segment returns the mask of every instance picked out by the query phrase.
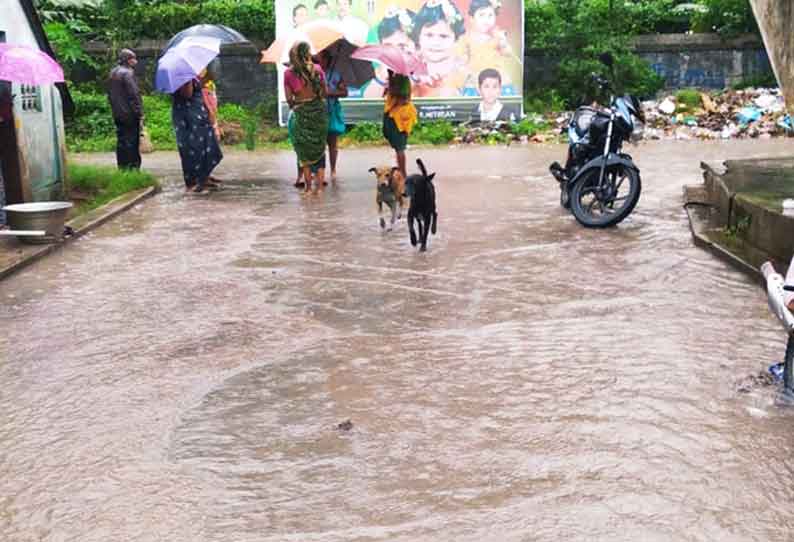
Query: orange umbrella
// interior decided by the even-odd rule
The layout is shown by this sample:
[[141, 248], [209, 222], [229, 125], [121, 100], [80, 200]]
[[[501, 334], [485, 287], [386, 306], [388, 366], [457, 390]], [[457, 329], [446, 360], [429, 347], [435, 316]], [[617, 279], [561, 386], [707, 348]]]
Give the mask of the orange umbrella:
[[291, 32], [288, 36], [277, 39], [262, 53], [261, 63], [276, 63], [288, 61], [288, 52], [293, 45], [301, 40], [309, 43], [312, 49], [312, 53], [315, 54], [329, 46], [344, 36], [344, 31], [340, 24], [330, 21], [319, 20], [307, 23]]

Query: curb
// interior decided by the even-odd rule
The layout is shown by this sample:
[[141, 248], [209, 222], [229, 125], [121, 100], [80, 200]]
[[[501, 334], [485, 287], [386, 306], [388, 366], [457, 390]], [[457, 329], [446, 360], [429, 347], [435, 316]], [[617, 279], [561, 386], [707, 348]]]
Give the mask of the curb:
[[691, 209], [695, 206], [702, 206], [705, 204], [690, 202], [684, 204], [687, 215], [691, 234], [695, 245], [710, 252], [739, 271], [743, 272], [761, 285], [765, 285], [765, 280], [759, 269], [755, 267], [730, 251], [726, 248], [712, 241], [698, 231], [694, 224], [699, 220], [693, 214]]
[[[84, 235], [143, 201], [158, 193], [161, 189], [160, 185], [156, 185], [137, 192], [122, 195], [100, 207], [67, 222], [66, 225], [74, 228], [74, 233], [60, 242], [41, 246], [32, 250], [16, 261], [0, 269], [0, 280], [4, 279], [12, 274], [37, 261], [45, 256], [58, 250], [69, 244], [74, 240]], [[87, 216], [92, 217], [83, 223]], [[135, 194], [132, 198], [129, 194]], [[127, 202], [124, 198], [130, 198]]]

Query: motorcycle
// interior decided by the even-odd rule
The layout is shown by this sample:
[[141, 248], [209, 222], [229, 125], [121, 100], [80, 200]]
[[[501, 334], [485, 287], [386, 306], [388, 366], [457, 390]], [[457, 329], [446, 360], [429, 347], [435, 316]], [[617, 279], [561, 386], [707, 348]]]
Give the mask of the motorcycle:
[[[622, 144], [629, 139], [635, 127], [635, 118], [644, 123], [644, 118], [639, 100], [631, 95], [613, 96], [610, 81], [593, 73], [593, 80], [603, 92], [610, 92], [610, 106], [606, 108], [583, 106], [577, 109], [568, 126], [569, 146], [565, 168], [555, 161], [548, 169], [560, 185], [560, 205], [570, 209], [579, 223], [586, 227], [601, 228], [616, 225], [631, 213], [639, 200], [641, 189], [640, 171], [630, 155], [622, 152]], [[611, 55], [606, 54], [601, 57], [602, 62], [612, 70], [613, 62]]]
[[[783, 366], [783, 375], [784, 387], [788, 390], [794, 391], [794, 317], [789, 306], [794, 296], [785, 292], [794, 292], [794, 284], [786, 284], [786, 280], [775, 270], [772, 262], [765, 262], [761, 267], [761, 272], [766, 280], [768, 303], [771, 312], [777, 317], [788, 337]], [[791, 282], [794, 278], [794, 269], [790, 269], [786, 278]], [[794, 259], [793, 259], [790, 267], [794, 267]]]

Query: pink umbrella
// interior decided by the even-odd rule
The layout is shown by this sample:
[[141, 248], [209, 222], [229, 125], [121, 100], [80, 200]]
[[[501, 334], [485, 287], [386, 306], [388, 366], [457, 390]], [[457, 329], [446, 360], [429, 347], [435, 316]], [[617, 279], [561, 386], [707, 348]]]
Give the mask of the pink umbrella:
[[64, 81], [64, 73], [59, 64], [44, 52], [27, 46], [2, 43], [0, 47], [0, 80], [10, 81], [30, 85], [46, 85]]
[[383, 44], [381, 45], [368, 45], [360, 47], [351, 54], [351, 58], [376, 62], [381, 63], [396, 73], [407, 75], [427, 75], [427, 66], [416, 55], [406, 51], [394, 45]]

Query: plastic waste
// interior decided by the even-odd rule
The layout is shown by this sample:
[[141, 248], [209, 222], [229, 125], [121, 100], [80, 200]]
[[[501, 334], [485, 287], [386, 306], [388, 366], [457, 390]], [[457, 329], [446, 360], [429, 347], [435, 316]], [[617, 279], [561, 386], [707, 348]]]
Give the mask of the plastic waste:
[[780, 362], [770, 365], [769, 372], [776, 381], [783, 381], [784, 362]]
[[675, 103], [671, 99], [667, 98], [659, 104], [658, 109], [665, 114], [670, 115], [674, 113], [676, 109]]
[[739, 110], [737, 117], [738, 121], [743, 124], [747, 124], [759, 120], [762, 114], [761, 110], [755, 107], [751, 106], [747, 106]]
[[780, 119], [779, 120], [777, 124], [778, 126], [783, 128], [788, 131], [791, 131], [794, 127], [792, 126], [792, 122], [790, 116], [786, 115]]
[[760, 109], [765, 111], [770, 110], [777, 105], [778, 101], [778, 97], [770, 94], [762, 94], [753, 100], [754, 104]]

